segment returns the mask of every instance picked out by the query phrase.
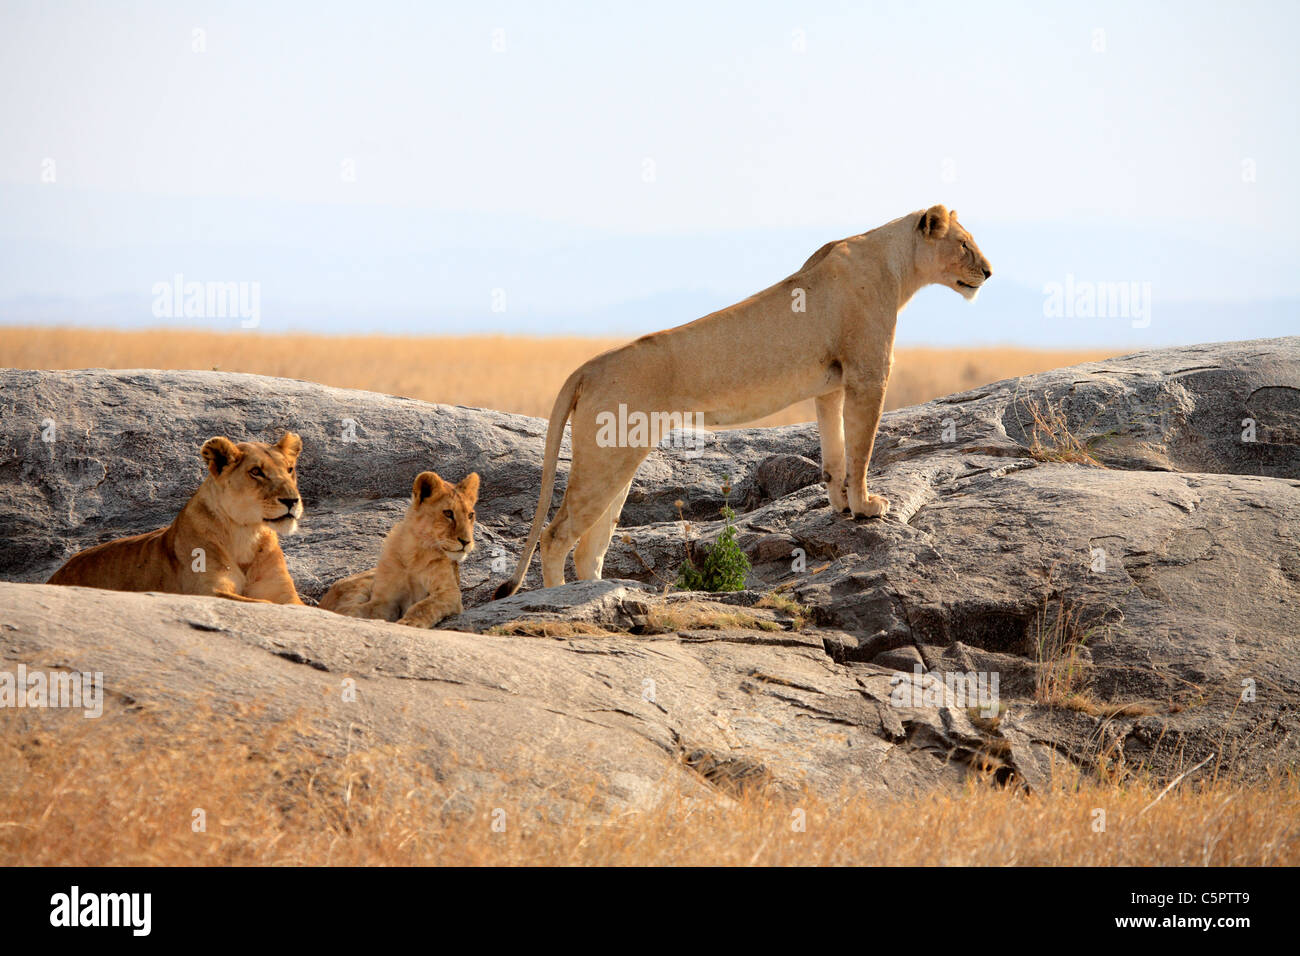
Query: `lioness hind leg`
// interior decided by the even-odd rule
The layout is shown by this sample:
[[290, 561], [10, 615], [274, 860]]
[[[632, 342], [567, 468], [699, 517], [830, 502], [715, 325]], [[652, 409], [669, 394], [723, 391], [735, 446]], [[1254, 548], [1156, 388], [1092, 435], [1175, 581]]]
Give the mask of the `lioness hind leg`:
[[584, 529], [584, 520], [591, 522], [590, 512], [595, 509], [579, 510], [570, 507], [570, 496], [566, 493], [556, 514], [541, 536], [540, 549], [544, 589], [564, 584], [564, 565], [568, 554]]
[[555, 587], [564, 584], [564, 566], [568, 553], [578, 540], [606, 516], [618, 494], [630, 483], [640, 463], [649, 453], [650, 449], [642, 447], [599, 447], [591, 437], [584, 440], [575, 436], [572, 464], [566, 493], [554, 518], [541, 536], [541, 555], [544, 587]]
[[844, 389], [838, 389], [833, 392], [817, 397], [815, 402], [823, 468], [823, 479], [826, 483], [828, 495], [832, 509], [840, 513], [849, 509], [846, 491], [846, 471], [843, 409], [844, 405]]
[[600, 519], [579, 538], [574, 554], [575, 569], [579, 580], [598, 580], [602, 577], [604, 559], [621, 511], [630, 490], [630, 481], [622, 488]]
[[361, 618], [365, 616], [364, 608], [370, 599], [375, 573], [374, 568], [340, 580], [334, 584], [318, 602], [318, 607], [346, 616]]

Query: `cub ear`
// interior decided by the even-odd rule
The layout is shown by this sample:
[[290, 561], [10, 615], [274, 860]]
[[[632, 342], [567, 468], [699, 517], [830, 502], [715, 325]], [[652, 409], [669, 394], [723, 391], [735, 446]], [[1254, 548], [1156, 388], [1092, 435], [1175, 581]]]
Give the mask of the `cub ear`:
[[950, 212], [942, 205], [935, 205], [922, 213], [918, 224], [918, 228], [922, 235], [929, 239], [940, 239], [946, 234], [950, 219]]
[[236, 445], [227, 438], [220, 436], [209, 439], [202, 447], [202, 456], [213, 476], [219, 476], [230, 467], [237, 464], [244, 457]]
[[480, 484], [480, 476], [475, 472], [468, 475], [459, 482], [456, 486], [457, 490], [472, 503], [477, 501]]
[[418, 505], [429, 498], [443, 493], [446, 484], [435, 472], [427, 471], [419, 474], [414, 481], [412, 491], [414, 503]]
[[297, 433], [291, 432], [285, 432], [275, 446], [278, 449], [288, 458], [296, 460], [300, 455], [302, 448], [302, 442], [300, 437]]

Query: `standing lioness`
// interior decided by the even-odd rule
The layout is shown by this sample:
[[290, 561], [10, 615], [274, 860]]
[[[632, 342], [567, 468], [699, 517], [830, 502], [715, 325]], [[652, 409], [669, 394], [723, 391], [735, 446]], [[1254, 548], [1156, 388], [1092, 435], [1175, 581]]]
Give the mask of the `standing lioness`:
[[[866, 233], [824, 245], [791, 277], [737, 304], [687, 324], [646, 336], [589, 360], [570, 376], [558, 395], [549, 420], [539, 504], [515, 574], [496, 591], [499, 598], [515, 592], [521, 584], [540, 537], [544, 587], [562, 584], [565, 558], [576, 542], [574, 561], [579, 579], [598, 579], [611, 536], [637, 467], [654, 446], [652, 440], [610, 442], [609, 419], [693, 417], [704, 425], [730, 425], [758, 419], [806, 398], [815, 397], [824, 474], [832, 507], [863, 517], [882, 516], [890, 506], [884, 498], [868, 493], [866, 475], [893, 358], [896, 315], [923, 285], [944, 284], [972, 301], [992, 269], [954, 213], [939, 205], [902, 217]], [[572, 460], [567, 490], [553, 521], [542, 531], [549, 507], [564, 424], [572, 416]]]
[[225, 437], [210, 438], [201, 448], [209, 473], [169, 527], [101, 544], [75, 554], [47, 582], [126, 591], [152, 591], [221, 597], [243, 602], [302, 604], [285, 564], [277, 532], [292, 533], [303, 510], [294, 472], [302, 445], [299, 435], [287, 431], [275, 446], [257, 442], [235, 444]]

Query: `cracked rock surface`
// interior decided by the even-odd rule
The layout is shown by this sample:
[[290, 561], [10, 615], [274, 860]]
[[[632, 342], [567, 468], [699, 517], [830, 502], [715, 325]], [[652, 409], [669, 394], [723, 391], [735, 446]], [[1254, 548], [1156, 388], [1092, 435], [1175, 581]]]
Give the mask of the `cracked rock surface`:
[[[489, 602], [494, 585], [509, 573], [535, 507], [545, 423], [537, 419], [236, 373], [129, 371], [0, 371], [0, 579], [0, 665], [103, 671], [110, 699], [164, 707], [232, 700], [263, 702], [262, 720], [315, 712], [323, 755], [363, 743], [405, 745], [468, 795], [510, 780], [561, 806], [592, 784], [611, 805], [646, 805], [663, 787], [731, 791], [753, 784], [886, 793], [956, 785], [975, 767], [1032, 789], [1099, 762], [1168, 778], [1214, 752], [1224, 769], [1250, 776], [1294, 764], [1300, 749], [1300, 337], [1158, 350], [1012, 380], [885, 414], [870, 470], [870, 488], [893, 502], [887, 518], [857, 521], [828, 509], [815, 425], [714, 433], [696, 457], [664, 448], [642, 465], [605, 565], [606, 578]], [[203, 475], [198, 446], [211, 435], [273, 440], [285, 428], [302, 434], [303, 532], [283, 541], [290, 570], [306, 600], [318, 598], [335, 578], [373, 564], [384, 534], [403, 510], [413, 475], [429, 467], [453, 480], [474, 469], [483, 476], [477, 549], [462, 571], [467, 611], [433, 632], [343, 618], [318, 610], [36, 585], [78, 548], [168, 523]], [[690, 540], [696, 549], [715, 538], [727, 478], [742, 546], [754, 564], [747, 590], [729, 595], [665, 594]], [[963, 698], [963, 690], [997, 677], [997, 704]], [[354, 703], [338, 694], [344, 677], [357, 681]], [[555, 503], [568, 468], [565, 443]], [[525, 588], [540, 586], [536, 559]]]

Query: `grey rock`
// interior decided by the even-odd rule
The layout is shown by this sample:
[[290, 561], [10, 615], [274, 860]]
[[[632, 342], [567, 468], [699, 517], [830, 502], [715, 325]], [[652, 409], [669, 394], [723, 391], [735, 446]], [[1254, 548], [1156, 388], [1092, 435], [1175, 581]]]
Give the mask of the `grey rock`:
[[903, 645], [903, 646], [884, 651], [874, 656], [871, 662], [877, 666], [905, 672], [925, 671], [925, 666], [919, 650], [913, 645]]
[[[754, 783], [791, 788], [807, 783], [830, 794], [845, 786], [873, 793], [907, 793], [959, 782], [983, 738], [955, 706], [892, 708], [885, 671], [834, 666], [815, 637], [775, 642], [768, 635], [717, 631], [680, 635], [541, 638], [417, 630], [385, 622], [351, 620], [314, 608], [250, 605], [216, 599], [0, 583], [0, 669], [12, 671], [17, 664], [103, 672], [109, 709], [190, 710], [231, 700], [260, 703], [255, 716], [240, 710], [233, 719], [271, 723], [300, 715], [314, 730], [313, 745], [329, 756], [368, 746], [395, 746], [428, 763], [453, 792], [503, 792], [518, 806], [547, 805], [560, 812], [580, 809], [593, 789], [610, 807], [647, 807], [668, 792], [733, 794]], [[925, 741], [923, 747], [899, 749], [910, 734]], [[344, 699], [344, 680], [354, 681], [355, 700]]]
[[744, 510], [752, 510], [770, 501], [784, 497], [806, 487], [823, 482], [821, 465], [817, 461], [802, 455], [780, 454], [771, 456], [758, 463], [745, 478], [736, 492]]
[[532, 621], [561, 621], [573, 624], [583, 624], [611, 631], [630, 630], [645, 626], [650, 605], [647, 586], [639, 581], [605, 580], [572, 582], [560, 587], [519, 592], [507, 598], [483, 604], [442, 622], [439, 626], [446, 629], [482, 633], [520, 619]]

